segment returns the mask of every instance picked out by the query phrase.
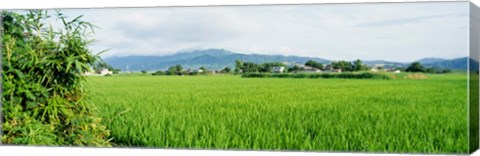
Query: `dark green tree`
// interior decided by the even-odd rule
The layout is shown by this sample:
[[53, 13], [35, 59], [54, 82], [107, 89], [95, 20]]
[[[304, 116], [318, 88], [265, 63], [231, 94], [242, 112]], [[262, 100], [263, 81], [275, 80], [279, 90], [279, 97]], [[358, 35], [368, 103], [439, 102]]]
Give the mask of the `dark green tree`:
[[405, 71], [410, 72], [425, 72], [425, 68], [421, 64], [420, 62], [414, 62], [406, 68]]
[[226, 67], [220, 71], [223, 73], [230, 73], [231, 71], [232, 70], [228, 67]]
[[359, 71], [368, 70], [368, 66], [362, 63], [363, 62], [359, 59], [358, 59], [354, 61], [353, 66], [353, 71]]
[[207, 69], [203, 66], [202, 65], [199, 69], [203, 71], [203, 72], [207, 72]]
[[288, 67], [288, 72], [299, 72], [303, 70], [303, 68], [297, 65], [295, 65], [293, 66], [289, 68]]
[[280, 66], [286, 66], [281, 62], [265, 62], [265, 63], [258, 65], [260, 73], [261, 72], [269, 72], [271, 71], [273, 67]]
[[319, 69], [323, 69], [324, 68], [323, 64], [320, 63], [313, 60], [310, 60], [306, 62], [305, 65], [306, 66], [307, 66]]
[[242, 71], [244, 63], [242, 60], [236, 60], [235, 63], [235, 71], [233, 72], [237, 73], [241, 73], [244, 71]]
[[122, 70], [114, 68], [111, 70], [113, 74], [117, 74]]
[[334, 69], [341, 69], [343, 71], [352, 71], [354, 70], [353, 66], [350, 62], [342, 60], [337, 62], [332, 62], [331, 65]]
[[176, 65], [175, 67], [177, 71], [182, 71], [183, 69], [184, 68], [180, 65]]
[[168, 75], [182, 75], [185, 74], [181, 71], [183, 71], [183, 67], [180, 65], [174, 65], [176, 66], [171, 66], [166, 72], [165, 74]]
[[160, 70], [158, 71], [157, 71], [151, 74], [154, 75], [165, 75], [165, 72]]

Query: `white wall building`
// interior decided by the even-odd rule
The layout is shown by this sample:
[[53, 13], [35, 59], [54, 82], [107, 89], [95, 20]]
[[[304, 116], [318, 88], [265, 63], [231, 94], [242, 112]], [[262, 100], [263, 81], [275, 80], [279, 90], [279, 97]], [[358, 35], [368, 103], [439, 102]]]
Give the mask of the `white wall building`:
[[277, 73], [283, 73], [285, 69], [285, 67], [283, 66], [274, 66], [276, 67], [272, 67], [272, 72]]
[[100, 75], [114, 74], [113, 73], [113, 72], [105, 68], [100, 71]]

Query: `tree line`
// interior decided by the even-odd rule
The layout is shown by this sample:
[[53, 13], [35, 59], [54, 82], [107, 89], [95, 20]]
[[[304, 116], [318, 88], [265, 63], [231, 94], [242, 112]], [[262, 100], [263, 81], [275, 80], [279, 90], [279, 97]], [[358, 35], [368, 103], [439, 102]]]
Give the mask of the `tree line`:
[[427, 68], [423, 66], [420, 62], [414, 62], [404, 70], [407, 72], [414, 72], [431, 73], [448, 73], [453, 72], [449, 69], [443, 69], [431, 67], [432, 68]]
[[[319, 62], [313, 60], [309, 60], [304, 64], [304, 68], [296, 64], [285, 69], [285, 72], [297, 72], [304, 71], [306, 66], [307, 67], [314, 69], [322, 70], [335, 69], [339, 69], [343, 71], [358, 71], [369, 70], [369, 67], [363, 63], [360, 59], [351, 62], [347, 61], [334, 61], [329, 64], [325, 65]], [[273, 67], [280, 66], [287, 67], [284, 63], [280, 62], [269, 62], [258, 64], [251, 62], [244, 62], [238, 59], [235, 63], [235, 73], [239, 73], [262, 72], [269, 72], [271, 71]]]
[[[313, 70], [332, 70], [336, 69], [345, 72], [369, 71], [373, 68], [365, 64], [359, 59], [354, 61], [347, 61], [343, 60], [337, 61], [333, 61], [329, 64], [324, 64], [320, 62], [313, 60], [309, 60], [302, 65], [296, 64], [292, 66], [288, 66], [282, 62], [267, 62], [263, 63], [245, 62], [241, 60], [236, 60], [235, 65], [233, 70], [229, 67], [225, 67], [220, 70], [210, 70], [202, 66], [198, 69], [194, 70], [190, 69], [186, 69], [181, 65], [177, 64], [170, 67], [166, 70], [159, 70], [151, 74], [154, 75], [198, 75], [214, 73], [221, 73], [225, 74], [232, 73], [236, 74], [247, 73], [263, 73], [272, 72], [274, 67], [284, 67], [284, 72], [300, 72], [308, 70], [306, 69]], [[397, 70], [404, 72], [438, 73], [448, 73], [453, 72], [449, 69], [444, 69], [431, 67], [431, 68], [424, 67], [420, 62], [412, 62], [409, 66], [405, 67], [397, 67], [388, 69], [392, 71]], [[100, 61], [93, 66], [94, 70], [99, 74], [100, 70], [105, 68], [111, 70], [115, 74], [121, 71], [120, 69], [116, 69], [104, 62]], [[147, 74], [147, 70], [142, 70], [141, 73], [143, 74]], [[383, 67], [379, 67], [378, 69], [383, 69]]]

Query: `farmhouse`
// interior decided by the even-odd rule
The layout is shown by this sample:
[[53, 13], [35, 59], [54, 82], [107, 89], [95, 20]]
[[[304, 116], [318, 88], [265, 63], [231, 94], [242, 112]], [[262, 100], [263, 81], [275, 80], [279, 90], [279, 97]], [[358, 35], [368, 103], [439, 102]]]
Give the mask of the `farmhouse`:
[[201, 73], [205, 72], [201, 69], [196, 69], [192, 71], [197, 73]]
[[340, 69], [326, 69], [328, 70], [324, 70], [324, 72], [329, 72], [336, 73], [340, 73], [343, 71]]
[[275, 73], [283, 73], [285, 69], [285, 67], [283, 66], [274, 66], [276, 67], [272, 67], [272, 72]]
[[393, 68], [387, 68], [383, 70], [387, 72], [397, 73], [401, 73], [401, 71], [397, 69]]
[[108, 69], [104, 68], [100, 71], [100, 75], [114, 74], [113, 73], [113, 72]]
[[329, 72], [340, 73], [343, 71], [340, 69], [336, 69], [331, 66], [332, 65], [327, 65], [325, 68], [325, 72]]
[[103, 69], [99, 71], [95, 71], [92, 67], [90, 70], [90, 71], [85, 72], [83, 75], [88, 76], [101, 76], [109, 74], [112, 75], [113, 73], [113, 71], [108, 70], [110, 69], [104, 68]]
[[304, 69], [304, 71], [309, 72], [321, 72], [321, 70], [320, 69], [308, 66], [306, 66], [302, 69]]
[[337, 73], [341, 73], [343, 71], [340, 69], [332, 69], [331, 72]]

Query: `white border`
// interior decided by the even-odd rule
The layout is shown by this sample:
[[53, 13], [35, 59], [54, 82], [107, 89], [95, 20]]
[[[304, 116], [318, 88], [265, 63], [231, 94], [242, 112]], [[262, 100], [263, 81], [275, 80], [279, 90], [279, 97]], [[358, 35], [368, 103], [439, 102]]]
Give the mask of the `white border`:
[[[249, 5], [272, 4], [301, 4], [324, 3], [361, 3], [384, 2], [438, 2], [461, 1], [469, 1], [467, 0], [430, 0], [432, 1], [424, 0], [134, 0], [136, 1], [128, 0], [96, 0], [98, 1], [90, 0], [44, 0], [40, 1], [30, 0], [0, 0], [0, 9], [35, 9], [43, 8], [41, 9], [58, 8], [93, 8], [116, 7], [140, 7], [171, 6], [203, 6], [226, 5]], [[480, 0], [472, 0], [477, 1], [476, 4], [480, 4]]]
[[[464, 0], [435, 0], [431, 1], [425, 0], [180, 0], [92, 0], [5, 0], [0, 0], [0, 9], [40, 9], [63, 8], [91, 8], [120, 7], [146, 7], [169, 6], [200, 6], [233, 5], [251, 5], [274, 4], [301, 4], [324, 3], [367, 3], [390, 2], [431, 2], [454, 1], [466, 1]], [[330, 155], [414, 155], [412, 154], [397, 154], [353, 153], [338, 153], [316, 152], [279, 152], [257, 151], [232, 151], [210, 150], [185, 150], [163, 149], [127, 148], [90, 148], [68, 147], [43, 147], [21, 146], [0, 146], [0, 155], [27, 155], [44, 156], [67, 155], [72, 156], [99, 155], [103, 156], [112, 155], [116, 156], [121, 155], [197, 155], [199, 156], [204, 155], [213, 156], [217, 155], [240, 156], [248, 155], [249, 156], [288, 156], [292, 155], [299, 156]], [[471, 0], [475, 5], [480, 6], [480, 0]], [[480, 155], [480, 152], [477, 152], [472, 155]]]
[[224, 155], [233, 156], [321, 156], [319, 155], [334, 156], [354, 155], [361, 156], [380, 156], [384, 155], [391, 156], [402, 156], [406, 155], [411, 156], [423, 156], [420, 154], [390, 154], [368, 153], [342, 153], [338, 152], [334, 153], [320, 152], [306, 152], [276, 151], [244, 151], [222, 150], [208, 150], [164, 149], [132, 148], [91, 148], [69, 147], [38, 147], [16, 146], [0, 146], [0, 154], [4, 155], [13, 156], [21, 155], [47, 156], [67, 155], [70, 156], [91, 156], [95, 155], [104, 156], [121, 156], [125, 155], [132, 156], [141, 156], [160, 155], [164, 156], [173, 155], [177, 156], [179, 155], [212, 156], [226, 156]]

